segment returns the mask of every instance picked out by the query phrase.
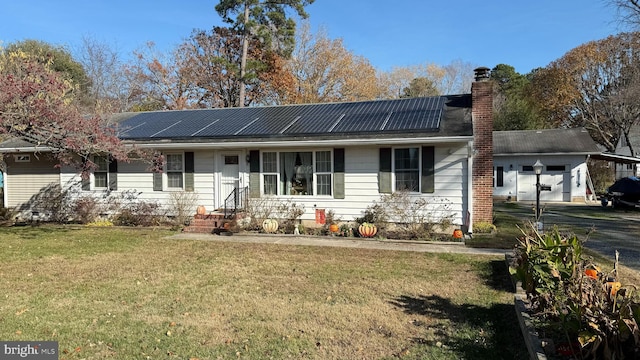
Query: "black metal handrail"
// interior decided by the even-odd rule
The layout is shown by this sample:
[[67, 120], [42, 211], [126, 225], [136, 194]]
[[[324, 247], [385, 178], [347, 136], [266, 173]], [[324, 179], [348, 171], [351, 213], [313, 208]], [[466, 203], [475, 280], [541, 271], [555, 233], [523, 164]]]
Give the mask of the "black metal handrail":
[[245, 209], [247, 204], [248, 196], [248, 186], [243, 188], [234, 188], [232, 192], [226, 197], [224, 204], [224, 217], [228, 219], [234, 216], [241, 210]]

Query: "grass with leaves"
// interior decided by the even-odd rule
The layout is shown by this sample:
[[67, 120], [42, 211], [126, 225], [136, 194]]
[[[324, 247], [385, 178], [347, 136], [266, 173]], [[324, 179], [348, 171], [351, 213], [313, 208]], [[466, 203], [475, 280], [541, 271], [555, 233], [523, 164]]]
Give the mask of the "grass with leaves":
[[516, 320], [505, 260], [498, 257], [383, 251], [376, 250], [255, 244], [167, 239], [168, 231], [145, 229], [43, 226], [39, 227], [0, 228], [0, 277], [5, 290], [0, 299], [0, 338], [4, 340], [50, 340], [59, 342], [60, 359], [172, 359], [266, 359], [297, 358], [320, 359], [500, 359], [526, 358], [526, 351]]

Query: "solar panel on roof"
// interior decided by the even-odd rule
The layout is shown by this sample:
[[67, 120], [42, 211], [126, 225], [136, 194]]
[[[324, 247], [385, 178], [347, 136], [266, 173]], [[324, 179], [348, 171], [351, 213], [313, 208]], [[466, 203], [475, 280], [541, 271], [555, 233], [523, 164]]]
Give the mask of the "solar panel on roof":
[[339, 115], [307, 115], [302, 117], [293, 124], [287, 130], [282, 133], [287, 134], [315, 134], [326, 133], [329, 128], [328, 124], [332, 124], [336, 120], [339, 118]]
[[393, 100], [283, 106], [212, 109], [138, 113], [119, 123], [120, 137], [124, 139], [163, 138], [223, 138], [288, 135], [311, 135], [353, 133], [374, 133], [388, 131], [434, 130], [439, 128], [446, 97], [433, 97]]
[[387, 116], [386, 113], [367, 113], [363, 114], [346, 114], [342, 120], [337, 125], [332, 131], [333, 133], [348, 132], [350, 133], [355, 132], [369, 132], [378, 131], [382, 126]]

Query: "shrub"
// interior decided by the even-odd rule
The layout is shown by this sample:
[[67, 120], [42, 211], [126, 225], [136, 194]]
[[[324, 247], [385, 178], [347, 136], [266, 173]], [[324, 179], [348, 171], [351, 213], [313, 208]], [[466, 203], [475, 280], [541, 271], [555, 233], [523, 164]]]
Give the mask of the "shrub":
[[496, 226], [491, 223], [487, 222], [479, 221], [481, 222], [475, 222], [473, 225], [473, 233], [483, 234], [487, 234], [495, 232], [497, 230]]
[[278, 203], [277, 209], [277, 217], [279, 221], [280, 225], [279, 230], [288, 233], [293, 233], [295, 228], [298, 224], [300, 217], [305, 213], [305, 207], [289, 200]]
[[15, 217], [17, 213], [14, 208], [1, 208], [0, 206], [0, 227], [9, 226], [10, 226], [14, 225], [15, 221]]
[[293, 233], [295, 228], [298, 224], [300, 217], [305, 213], [305, 207], [290, 200], [280, 201], [276, 198], [267, 196], [259, 198], [250, 198], [248, 202], [246, 212], [247, 216], [242, 223], [243, 227], [248, 230], [261, 230], [263, 220], [272, 218], [278, 220], [279, 226], [279, 231], [289, 233]]
[[523, 233], [515, 252], [516, 256], [512, 265], [515, 276], [521, 281], [530, 301], [532, 315], [540, 322], [542, 328], [554, 335], [558, 342], [566, 341], [570, 344], [579, 344], [573, 351], [583, 359], [608, 359], [637, 358], [640, 341], [640, 304], [633, 285], [620, 285], [617, 272], [618, 262], [617, 254], [614, 269], [607, 274], [582, 254], [582, 242], [574, 235], [563, 235], [556, 229], [542, 235], [530, 225], [530, 233]]
[[109, 220], [105, 219], [98, 219], [100, 220], [95, 220], [86, 224], [86, 226], [91, 227], [110, 227], [115, 225]]
[[165, 217], [159, 204], [155, 202], [145, 201], [139, 201], [132, 203], [121, 209], [119, 213], [115, 214], [113, 218], [113, 223], [120, 226], [156, 226], [161, 225]]
[[187, 225], [191, 217], [193, 209], [197, 204], [199, 199], [197, 192], [176, 191], [178, 192], [172, 192], [170, 196], [170, 208], [173, 209], [174, 221], [175, 225], [181, 226], [183, 225]]
[[355, 219], [358, 224], [367, 223], [372, 223], [376, 225], [381, 236], [386, 237], [390, 235], [391, 231], [395, 231], [394, 237], [415, 239], [432, 237], [437, 229], [447, 229], [452, 223], [453, 215], [450, 202], [445, 199], [430, 199], [420, 196], [416, 196], [407, 191], [398, 191], [393, 193], [381, 195], [380, 200], [367, 207], [363, 217]]
[[92, 222], [97, 218], [103, 210], [103, 206], [100, 204], [99, 200], [91, 196], [83, 196], [76, 199], [73, 204], [73, 217], [75, 221], [85, 224]]

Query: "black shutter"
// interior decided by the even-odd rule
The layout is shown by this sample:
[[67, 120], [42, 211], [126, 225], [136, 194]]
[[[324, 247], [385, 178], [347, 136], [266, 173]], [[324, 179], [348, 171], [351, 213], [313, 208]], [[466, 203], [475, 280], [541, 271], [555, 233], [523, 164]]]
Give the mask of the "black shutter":
[[[90, 174], [86, 173], [88, 174], [83, 175], [81, 181], [81, 189], [84, 191], [90, 191], [91, 186], [90, 185]], [[82, 161], [83, 165], [83, 169], [85, 168], [86, 162], [87, 161], [84, 157]], [[86, 179], [85, 177], [86, 175]]]
[[392, 175], [391, 177], [392, 165], [391, 167], [392, 157], [391, 148], [379, 148], [379, 175], [378, 177], [379, 193], [392, 193]]
[[195, 188], [194, 177], [194, 172], [195, 167], [194, 162], [194, 152], [185, 152], [184, 156], [185, 162], [185, 191], [189, 192], [193, 192]]
[[433, 146], [422, 146], [422, 164], [421, 187], [421, 193], [434, 193], [435, 177], [435, 154]]
[[110, 162], [109, 160], [108, 170], [109, 174], [108, 175], [109, 182], [108, 186], [110, 190], [115, 191], [117, 190], [118, 186], [117, 182], [118, 182], [117, 176], [118, 168], [117, 164], [117, 160], [110, 157], [109, 158]]
[[160, 165], [158, 160], [155, 164], [157, 168], [155, 172], [154, 170], [153, 177], [153, 191], [162, 191], [163, 189], [163, 177], [162, 172], [163, 168], [162, 166], [158, 166], [156, 165]]
[[335, 148], [333, 152], [334, 158], [334, 183], [333, 194], [334, 198], [339, 199], [345, 199], [345, 148]]
[[260, 154], [259, 150], [251, 150], [249, 153], [249, 167], [250, 171], [249, 178], [249, 196], [252, 198], [259, 198], [261, 193], [260, 188]]

